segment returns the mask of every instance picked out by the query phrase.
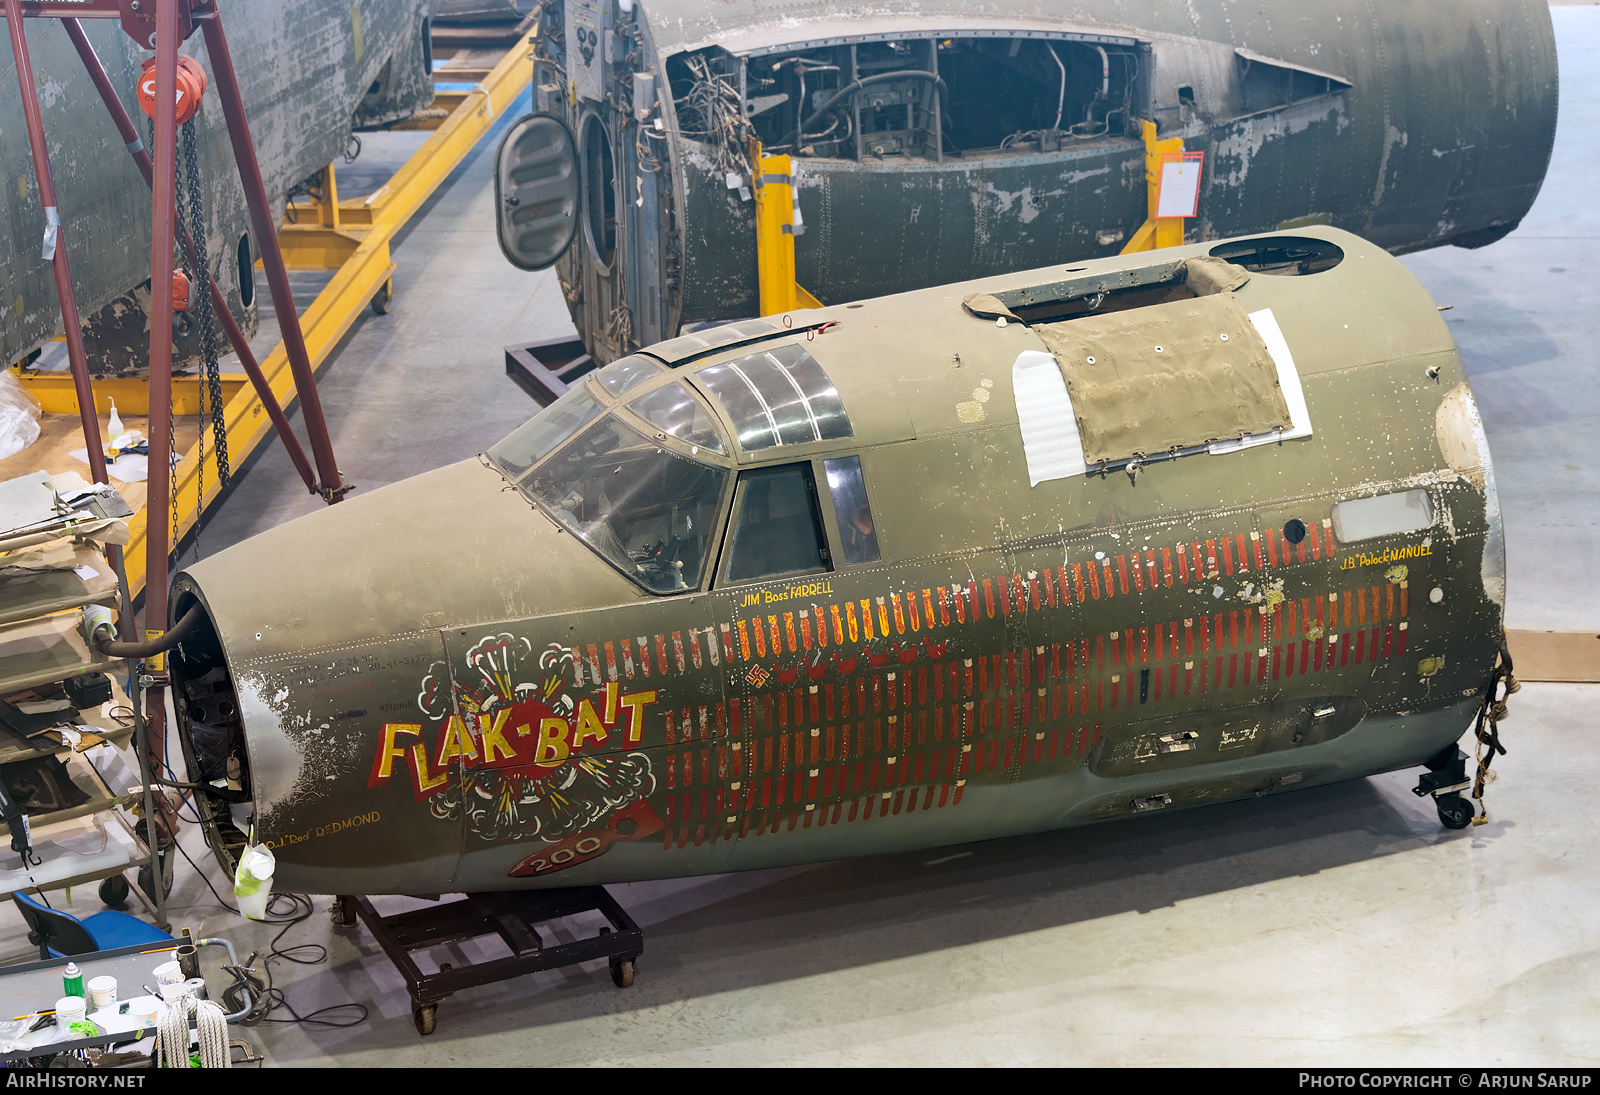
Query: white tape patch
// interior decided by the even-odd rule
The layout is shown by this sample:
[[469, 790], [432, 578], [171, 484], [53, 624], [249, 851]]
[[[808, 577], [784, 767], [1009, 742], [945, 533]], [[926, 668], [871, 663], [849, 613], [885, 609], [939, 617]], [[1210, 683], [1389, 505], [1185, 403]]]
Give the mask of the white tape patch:
[[1052, 354], [1041, 351], [1024, 351], [1018, 355], [1013, 367], [1013, 388], [1031, 487], [1043, 481], [1083, 475], [1087, 472], [1077, 421], [1061, 370]]

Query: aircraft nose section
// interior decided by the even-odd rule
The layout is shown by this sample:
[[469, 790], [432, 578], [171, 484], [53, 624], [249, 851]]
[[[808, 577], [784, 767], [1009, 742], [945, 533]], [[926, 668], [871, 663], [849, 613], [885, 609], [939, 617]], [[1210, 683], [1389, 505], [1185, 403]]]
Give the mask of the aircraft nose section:
[[178, 584], [199, 589], [230, 653], [254, 656], [286, 653], [445, 624], [451, 617], [474, 611], [497, 614], [496, 593], [506, 610], [523, 610], [529, 597], [513, 566], [518, 548], [544, 540], [552, 526], [487, 464], [473, 459], [361, 495], [263, 533], [192, 566], [179, 576]]
[[[443, 681], [444, 694], [431, 702], [452, 703], [443, 634], [452, 628], [577, 608], [579, 594], [616, 601], [623, 580], [541, 513], [486, 462], [474, 459], [359, 496], [259, 535], [186, 569], [175, 578], [171, 601], [176, 619], [198, 604], [206, 613], [201, 626], [170, 655], [178, 730], [209, 844], [230, 874], [251, 827], [273, 844], [280, 886], [320, 892], [393, 892], [397, 877], [409, 886], [445, 883], [461, 853], [449, 826], [435, 826], [417, 840], [397, 839], [377, 822], [383, 808], [343, 816], [338, 806], [355, 791], [388, 783], [371, 769], [374, 744], [387, 729], [425, 721], [427, 680]], [[392, 790], [410, 797], [403, 779]]]

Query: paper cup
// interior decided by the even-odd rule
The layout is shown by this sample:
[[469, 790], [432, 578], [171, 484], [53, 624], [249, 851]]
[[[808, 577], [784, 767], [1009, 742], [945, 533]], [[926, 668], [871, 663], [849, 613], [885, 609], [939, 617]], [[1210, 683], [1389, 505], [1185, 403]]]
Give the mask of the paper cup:
[[99, 976], [89, 980], [87, 984], [90, 1004], [94, 1010], [100, 1010], [114, 1006], [117, 1001], [117, 982], [115, 978], [110, 976]]
[[169, 1004], [179, 1000], [192, 992], [191, 987], [185, 982], [181, 980], [175, 982], [171, 981], [163, 981], [158, 986], [162, 999]]
[[153, 972], [158, 985], [164, 983], [181, 983], [184, 979], [179, 963], [175, 961], [169, 961], [156, 967]]

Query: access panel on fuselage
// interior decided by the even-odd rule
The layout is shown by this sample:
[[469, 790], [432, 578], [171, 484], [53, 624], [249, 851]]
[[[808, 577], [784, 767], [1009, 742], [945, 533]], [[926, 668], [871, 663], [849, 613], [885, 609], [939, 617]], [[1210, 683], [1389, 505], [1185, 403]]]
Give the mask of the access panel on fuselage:
[[1019, 550], [1036, 668], [1035, 707], [1041, 724], [1024, 737], [1019, 778], [1044, 778], [1068, 770], [1059, 761], [1070, 753], [1096, 777], [1117, 781], [1161, 772], [1158, 786], [1122, 793], [1108, 783], [1089, 807], [1096, 814], [1136, 809], [1146, 791], [1170, 791], [1174, 802], [1236, 794], [1312, 778], [1292, 751], [1326, 742], [1353, 730], [1375, 708], [1390, 708], [1398, 698], [1389, 682], [1404, 670], [1411, 605], [1404, 567], [1362, 572], [1367, 556], [1338, 543], [1326, 515], [1328, 502], [1296, 504], [1299, 541], [1288, 540], [1274, 513], [1239, 514], [1210, 521], [1087, 533]]

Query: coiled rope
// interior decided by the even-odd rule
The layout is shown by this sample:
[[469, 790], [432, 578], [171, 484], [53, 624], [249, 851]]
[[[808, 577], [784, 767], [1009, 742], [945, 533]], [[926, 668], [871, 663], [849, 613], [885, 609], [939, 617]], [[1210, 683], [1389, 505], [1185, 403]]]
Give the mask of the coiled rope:
[[176, 1000], [168, 1002], [157, 1026], [157, 1067], [190, 1068], [189, 1039], [189, 1022], [191, 1017], [195, 1019], [200, 1062], [202, 1068], [231, 1068], [232, 1064], [225, 1013], [215, 1002], [198, 1000], [193, 993], [186, 993]]

